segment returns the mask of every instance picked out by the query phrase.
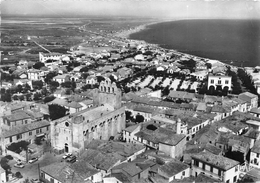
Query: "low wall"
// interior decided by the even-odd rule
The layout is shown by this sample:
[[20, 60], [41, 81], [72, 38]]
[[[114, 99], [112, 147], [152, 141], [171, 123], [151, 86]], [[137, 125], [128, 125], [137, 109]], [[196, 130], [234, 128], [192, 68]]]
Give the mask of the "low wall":
[[19, 159], [24, 162], [26, 162], [26, 157], [21, 156], [21, 155], [9, 150], [6, 150], [6, 154], [9, 155], [10, 155], [15, 159]]

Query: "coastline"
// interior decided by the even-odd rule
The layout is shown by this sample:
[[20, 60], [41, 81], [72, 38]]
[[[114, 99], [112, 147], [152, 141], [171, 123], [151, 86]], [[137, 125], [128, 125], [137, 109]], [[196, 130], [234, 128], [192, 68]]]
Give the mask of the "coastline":
[[[223, 62], [219, 60], [210, 58], [202, 57], [196, 55], [192, 55], [188, 53], [181, 52], [177, 50], [173, 49], [164, 48], [159, 45], [160, 44], [149, 43], [143, 40], [140, 40], [130, 39], [130, 35], [141, 31], [147, 29], [148, 26], [163, 23], [172, 22], [177, 21], [186, 20], [188, 19], [166, 19], [164, 20], [156, 21], [148, 23], [131, 28], [128, 30], [123, 30], [114, 34], [114, 36], [119, 37], [126, 40], [127, 41], [134, 42], [140, 44], [146, 44], [152, 46], [154, 46], [160, 49], [172, 51], [178, 54], [186, 55], [187, 56], [200, 59], [204, 59], [206, 63], [207, 62], [214, 63], [218, 65], [227, 66], [229, 66], [235, 68], [245, 68], [241, 66], [238, 66]], [[254, 67], [250, 67], [253, 68], [255, 68]], [[256, 67], [258, 66], [254, 66]]]

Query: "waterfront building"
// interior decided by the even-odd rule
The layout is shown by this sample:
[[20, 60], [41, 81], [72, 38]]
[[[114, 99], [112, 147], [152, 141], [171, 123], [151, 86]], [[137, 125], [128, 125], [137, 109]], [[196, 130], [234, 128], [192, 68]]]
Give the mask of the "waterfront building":
[[217, 75], [208, 75], [208, 90], [212, 89], [217, 90], [219, 87], [222, 91], [223, 90], [231, 91], [232, 87], [231, 89], [232, 84], [231, 80], [232, 78], [231, 76]]

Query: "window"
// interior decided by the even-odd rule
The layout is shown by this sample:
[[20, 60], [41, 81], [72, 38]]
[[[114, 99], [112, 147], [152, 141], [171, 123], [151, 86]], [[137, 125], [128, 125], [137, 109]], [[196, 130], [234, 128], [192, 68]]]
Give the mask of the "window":
[[52, 178], [50, 178], [50, 182], [53, 183], [54, 183], [54, 179]]
[[182, 175], [185, 176], [185, 171], [184, 172], [183, 170]]
[[259, 158], [259, 153], [257, 153], [257, 158]]
[[27, 124], [27, 120], [25, 120], [25, 124]]
[[237, 178], [237, 177], [236, 175], [233, 179], [233, 182], [236, 182]]
[[214, 80], [212, 78], [211, 80], [211, 84], [214, 84]]
[[22, 139], [22, 134], [18, 134], [17, 136], [17, 140]]
[[44, 175], [45, 174], [41, 172], [41, 177], [44, 178], [45, 178]]
[[42, 132], [42, 129], [39, 129], [40, 133]]
[[194, 164], [195, 166], [199, 166], [199, 162], [196, 160], [194, 160]]
[[36, 129], [36, 134], [38, 134], [39, 133], [39, 129]]
[[205, 170], [205, 163], [203, 163], [202, 169]]
[[10, 142], [12, 142], [12, 137], [13, 136], [9, 137]]
[[33, 135], [32, 134], [31, 130], [29, 133], [29, 136]]
[[235, 167], [235, 172], [239, 171], [238, 170], [238, 166]]
[[46, 129], [47, 132], [49, 130], [49, 126], [47, 126]]
[[213, 167], [211, 165], [210, 170], [210, 172], [213, 172]]
[[229, 84], [229, 81], [227, 80], [225, 80], [225, 84]]
[[218, 175], [221, 176], [221, 170], [219, 169], [218, 171]]
[[226, 183], [229, 183], [229, 180], [227, 180]]
[[218, 80], [218, 84], [221, 84], [221, 80]]

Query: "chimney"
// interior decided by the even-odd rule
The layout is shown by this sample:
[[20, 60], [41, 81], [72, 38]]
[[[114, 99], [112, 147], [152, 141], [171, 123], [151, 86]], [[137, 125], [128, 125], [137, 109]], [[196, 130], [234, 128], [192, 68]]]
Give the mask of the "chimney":
[[177, 121], [176, 132], [177, 134], [181, 134], [181, 125], [182, 123], [180, 118], [178, 118]]

